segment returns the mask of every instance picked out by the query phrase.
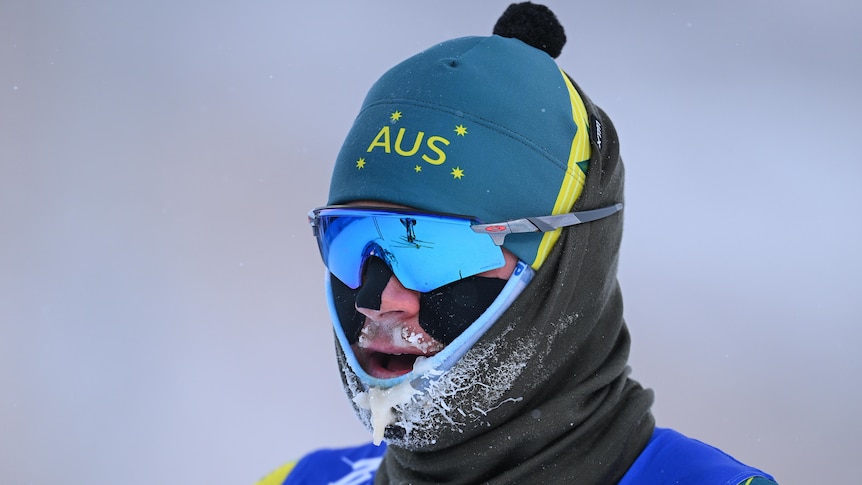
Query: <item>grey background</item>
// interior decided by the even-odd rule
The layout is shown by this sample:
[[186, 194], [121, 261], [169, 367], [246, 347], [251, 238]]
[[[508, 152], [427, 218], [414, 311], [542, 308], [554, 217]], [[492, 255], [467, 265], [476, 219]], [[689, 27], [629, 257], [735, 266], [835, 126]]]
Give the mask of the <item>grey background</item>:
[[[463, 35], [486, 35], [508, 2], [359, 2], [47, 1], [5, 0], [0, 5], [0, 484], [252, 483], [268, 471], [314, 447], [355, 444], [367, 439], [341, 392], [322, 294], [322, 268], [304, 216], [309, 208], [324, 203], [332, 161], [368, 87], [386, 68], [436, 42]], [[860, 151], [862, 3], [847, 1], [576, 1], [549, 1], [567, 29], [570, 40], [559, 62], [615, 120], [627, 165], [626, 228], [620, 274], [633, 342], [633, 376], [658, 393], [654, 410], [660, 423], [720, 446], [744, 461], [769, 469], [784, 483], [851, 483], [860, 447], [860, 322]]]

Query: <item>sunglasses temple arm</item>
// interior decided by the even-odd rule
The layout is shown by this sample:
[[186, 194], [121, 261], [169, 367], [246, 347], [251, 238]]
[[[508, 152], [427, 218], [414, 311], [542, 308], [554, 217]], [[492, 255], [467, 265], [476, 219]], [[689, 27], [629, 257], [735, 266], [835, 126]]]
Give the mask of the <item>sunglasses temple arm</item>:
[[546, 232], [560, 228], [590, 222], [604, 218], [620, 211], [623, 206], [622, 202], [613, 205], [596, 209], [556, 215], [528, 218], [537, 228], [539, 231]]
[[548, 232], [564, 227], [595, 221], [611, 215], [622, 210], [624, 204], [618, 203], [610, 206], [591, 210], [548, 216], [532, 217], [507, 221], [501, 223], [472, 225], [474, 232], [489, 234], [496, 245], [502, 246], [506, 235], [515, 233]]

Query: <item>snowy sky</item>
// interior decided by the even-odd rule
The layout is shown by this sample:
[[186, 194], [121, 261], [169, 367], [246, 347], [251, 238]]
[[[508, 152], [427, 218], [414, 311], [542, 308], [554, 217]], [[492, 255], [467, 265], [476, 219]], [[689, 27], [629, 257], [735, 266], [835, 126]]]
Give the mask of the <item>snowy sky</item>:
[[[0, 483], [250, 483], [278, 465], [315, 447], [354, 444], [371, 438], [355, 419], [340, 386], [322, 291], [323, 270], [305, 219], [308, 209], [324, 203], [332, 161], [368, 88], [388, 67], [436, 42], [465, 35], [487, 35], [508, 2], [350, 2], [52, 1], [4, 0], [0, 6]], [[687, 2], [682, 0], [578, 2], [550, 1], [570, 37], [559, 62], [616, 123], [627, 168], [626, 228], [620, 274], [633, 341], [633, 376], [655, 391], [658, 423], [701, 438], [777, 475], [784, 483], [849, 482], [862, 435], [858, 301], [862, 292], [860, 126], [862, 71], [862, 4], [848, 0]]]

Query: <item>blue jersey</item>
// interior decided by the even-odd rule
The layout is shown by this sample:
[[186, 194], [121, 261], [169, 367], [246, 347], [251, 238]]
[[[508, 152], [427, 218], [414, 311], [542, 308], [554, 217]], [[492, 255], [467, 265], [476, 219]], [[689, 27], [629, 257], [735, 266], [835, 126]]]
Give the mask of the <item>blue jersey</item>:
[[723, 484], [730, 485], [747, 484], [749, 479], [759, 477], [774, 480], [771, 476], [755, 468], [743, 464], [729, 455], [718, 449], [669, 429], [657, 428], [647, 446], [632, 465], [618, 485], [704, 484]]
[[[755, 468], [745, 465], [718, 449], [669, 429], [657, 428], [648, 444], [619, 483], [623, 485], [706, 484], [721, 484], [732, 485], [749, 484], [753, 478], [773, 480], [771, 476]], [[386, 449], [385, 445], [377, 446], [370, 443], [356, 447], [318, 450], [305, 456], [294, 465], [288, 465], [261, 481], [258, 485], [371, 485]], [[772, 483], [764, 480], [757, 483]]]

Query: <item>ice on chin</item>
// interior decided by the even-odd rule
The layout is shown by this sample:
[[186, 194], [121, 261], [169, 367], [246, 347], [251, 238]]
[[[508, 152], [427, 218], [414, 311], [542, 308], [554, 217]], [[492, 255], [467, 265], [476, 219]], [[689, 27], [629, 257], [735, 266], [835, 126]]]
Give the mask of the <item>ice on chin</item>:
[[417, 391], [411, 386], [408, 380], [393, 387], [385, 389], [373, 387], [366, 392], [358, 393], [353, 400], [358, 406], [371, 412], [371, 423], [373, 431], [372, 441], [376, 445], [381, 445], [386, 427], [395, 422], [395, 415], [393, 409], [397, 404], [408, 402]]
[[[366, 392], [357, 393], [353, 399], [356, 405], [371, 412], [371, 422], [373, 433], [372, 440], [375, 445], [379, 445], [383, 440], [386, 427], [395, 423], [396, 419], [394, 408], [399, 405], [407, 404], [419, 391], [413, 388], [410, 381], [405, 381], [397, 385], [386, 389], [372, 387]], [[414, 363], [413, 371], [419, 374], [435, 372], [427, 362], [428, 358], [418, 357]]]

